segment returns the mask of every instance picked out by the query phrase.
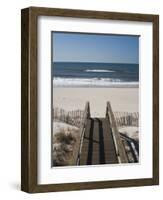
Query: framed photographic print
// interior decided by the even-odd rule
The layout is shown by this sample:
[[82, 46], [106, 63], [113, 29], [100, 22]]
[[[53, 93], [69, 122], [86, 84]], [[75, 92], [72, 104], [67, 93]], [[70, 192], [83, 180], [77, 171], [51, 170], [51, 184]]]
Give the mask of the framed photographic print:
[[76, 10], [50, 8], [29, 7], [21, 11], [21, 23], [22, 31], [21, 36], [22, 52], [21, 56], [22, 62], [22, 86], [21, 91], [22, 95], [21, 158], [21, 190], [30, 193], [75, 190], [119, 187], [159, 185], [159, 19], [159, 15]]

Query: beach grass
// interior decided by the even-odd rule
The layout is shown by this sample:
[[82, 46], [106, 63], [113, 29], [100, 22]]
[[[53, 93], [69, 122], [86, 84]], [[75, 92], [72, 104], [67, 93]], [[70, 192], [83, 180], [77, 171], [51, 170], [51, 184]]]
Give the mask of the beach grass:
[[58, 132], [53, 135], [53, 165], [56, 166], [62, 166], [75, 165], [75, 159], [74, 155], [77, 148], [76, 146], [78, 145], [79, 137], [78, 129], [72, 128], [66, 128], [68, 129], [61, 128]]

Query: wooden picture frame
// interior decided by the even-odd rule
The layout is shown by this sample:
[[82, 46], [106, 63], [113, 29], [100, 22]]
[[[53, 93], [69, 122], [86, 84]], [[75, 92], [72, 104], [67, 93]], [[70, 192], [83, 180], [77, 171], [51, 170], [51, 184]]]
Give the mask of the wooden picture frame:
[[[72, 190], [95, 189], [138, 186], [159, 185], [159, 15], [143, 14], [139, 14], [108, 12], [80, 10], [75, 10], [52, 8], [29, 7], [29, 8], [22, 9], [21, 14], [21, 190], [30, 193], [44, 192], [65, 191]], [[153, 24], [153, 151], [153, 178], [147, 178], [124, 180], [103, 181], [89, 182], [83, 182], [39, 185], [37, 182], [37, 178], [38, 174], [37, 169], [37, 120], [38, 115], [37, 112], [37, 68], [38, 70], [37, 61], [37, 20], [39, 16], [56, 16], [80, 18], [91, 19], [98, 19], [121, 20], [127, 21], [150, 22]]]

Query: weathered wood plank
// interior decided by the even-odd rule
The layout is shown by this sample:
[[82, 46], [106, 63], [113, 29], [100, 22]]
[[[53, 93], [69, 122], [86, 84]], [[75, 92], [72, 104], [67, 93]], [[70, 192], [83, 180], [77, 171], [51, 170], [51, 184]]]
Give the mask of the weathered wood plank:
[[118, 159], [116, 153], [115, 145], [114, 144], [113, 137], [111, 132], [111, 128], [110, 127], [107, 119], [105, 118], [103, 119], [102, 120], [103, 134], [104, 147], [105, 157], [105, 163], [110, 164], [118, 163]]
[[83, 142], [80, 160], [80, 165], [92, 165], [107, 164], [111, 164], [118, 163], [115, 146], [114, 143], [113, 138], [109, 129], [109, 125], [107, 119], [103, 118], [90, 118], [92, 119], [88, 119], [87, 125], [85, 131], [85, 136]]
[[82, 148], [84, 138], [86, 126], [89, 118], [90, 118], [90, 107], [89, 102], [86, 102], [85, 108], [82, 120], [81, 121], [79, 132], [80, 134], [80, 138], [81, 138], [80, 140], [79, 149], [76, 160], [77, 165], [79, 165], [80, 161], [80, 159]]
[[112, 133], [113, 137], [116, 150], [116, 153], [118, 157], [120, 163], [128, 163], [128, 159], [123, 145], [122, 142], [122, 141], [119, 134], [116, 123], [113, 112], [111, 107], [110, 102], [107, 102], [106, 113], [106, 117], [110, 123], [112, 131]]

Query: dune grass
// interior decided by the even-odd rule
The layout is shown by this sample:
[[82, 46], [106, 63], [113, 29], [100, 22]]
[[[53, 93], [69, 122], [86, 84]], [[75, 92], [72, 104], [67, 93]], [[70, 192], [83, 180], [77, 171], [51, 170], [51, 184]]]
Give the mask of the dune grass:
[[53, 165], [56, 166], [63, 166], [74, 165], [75, 160], [74, 155], [77, 143], [79, 139], [79, 137], [78, 130], [72, 128], [69, 128], [65, 129], [60, 129], [53, 137]]

